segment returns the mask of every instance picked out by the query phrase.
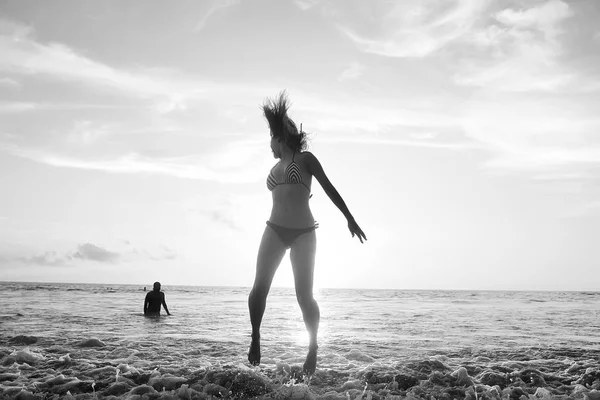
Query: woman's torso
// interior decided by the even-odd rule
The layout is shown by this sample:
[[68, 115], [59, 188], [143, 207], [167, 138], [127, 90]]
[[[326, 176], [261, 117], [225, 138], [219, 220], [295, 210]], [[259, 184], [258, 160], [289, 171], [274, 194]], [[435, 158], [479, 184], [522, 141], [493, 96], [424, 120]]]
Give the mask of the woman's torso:
[[[273, 167], [271, 171], [268, 185], [272, 188], [271, 192], [273, 200], [273, 205], [271, 214], [269, 220], [273, 223], [284, 227], [293, 228], [306, 228], [314, 225], [314, 219], [309, 206], [310, 189], [312, 182], [312, 176], [308, 171], [302, 153], [295, 153], [292, 160], [286, 161], [281, 161]], [[295, 166], [289, 165], [295, 162]]]

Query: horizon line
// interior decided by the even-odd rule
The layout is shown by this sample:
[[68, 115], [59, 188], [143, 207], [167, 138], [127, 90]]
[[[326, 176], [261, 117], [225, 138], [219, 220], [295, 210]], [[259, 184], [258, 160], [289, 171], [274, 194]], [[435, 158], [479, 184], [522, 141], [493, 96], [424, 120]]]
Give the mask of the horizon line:
[[[569, 289], [464, 289], [422, 288], [418, 289], [412, 288], [370, 288], [366, 287], [362, 288], [358, 287], [320, 287], [315, 290], [361, 290], [384, 291], [410, 291], [414, 292], [421, 291], [454, 292], [564, 292], [587, 293], [600, 293], [600, 290], [589, 290], [581, 289], [577, 290]], [[10, 281], [0, 280], [0, 284], [14, 283], [23, 284], [59, 284], [82, 285], [108, 285], [150, 287], [151, 284], [123, 283], [73, 282], [37, 281]], [[225, 285], [207, 285], [175, 284], [165, 285], [161, 283], [161, 287], [169, 286], [176, 287], [220, 288], [230, 288], [251, 289], [251, 286]], [[294, 289], [294, 286], [272, 286], [272, 289]]]

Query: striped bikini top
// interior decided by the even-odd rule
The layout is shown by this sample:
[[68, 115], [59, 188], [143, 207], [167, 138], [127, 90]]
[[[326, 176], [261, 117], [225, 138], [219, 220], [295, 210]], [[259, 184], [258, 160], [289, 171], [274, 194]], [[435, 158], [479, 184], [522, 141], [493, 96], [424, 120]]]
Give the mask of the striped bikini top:
[[280, 183], [277, 182], [273, 174], [273, 169], [271, 169], [267, 179], [267, 187], [271, 192], [276, 186], [284, 184], [301, 184], [305, 186], [310, 192], [310, 190], [303, 181], [301, 173], [297, 163], [294, 162], [295, 152], [294, 152], [292, 160], [285, 170], [284, 174], [285, 178], [284, 182]]

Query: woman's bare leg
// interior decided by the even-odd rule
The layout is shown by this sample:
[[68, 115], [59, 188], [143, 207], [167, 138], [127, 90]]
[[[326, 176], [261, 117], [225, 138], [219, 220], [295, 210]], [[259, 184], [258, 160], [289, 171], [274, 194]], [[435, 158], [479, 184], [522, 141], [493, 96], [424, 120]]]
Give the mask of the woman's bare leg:
[[252, 329], [252, 339], [248, 355], [249, 362], [253, 365], [259, 365], [261, 357], [260, 348], [260, 328], [266, 305], [266, 301], [272, 282], [275, 273], [285, 253], [286, 249], [278, 236], [268, 225], [265, 229], [259, 248], [257, 259], [256, 273], [253, 287], [248, 298], [248, 304]]
[[307, 357], [303, 367], [304, 372], [308, 374], [314, 373], [316, 369], [317, 357], [317, 338], [320, 316], [319, 306], [313, 296], [314, 269], [316, 248], [316, 235], [314, 231], [297, 237], [292, 247], [290, 255], [295, 281], [296, 296], [302, 312], [306, 328], [309, 334], [309, 349]]

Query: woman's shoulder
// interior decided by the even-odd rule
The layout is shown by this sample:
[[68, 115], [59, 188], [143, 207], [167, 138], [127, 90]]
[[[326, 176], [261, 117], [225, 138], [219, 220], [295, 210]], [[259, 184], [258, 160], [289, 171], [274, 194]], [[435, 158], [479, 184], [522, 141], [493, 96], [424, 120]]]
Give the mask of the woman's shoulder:
[[301, 155], [300, 161], [308, 171], [312, 173], [312, 171], [318, 168], [319, 162], [317, 158], [312, 152], [308, 151], [305, 151], [299, 154]]
[[312, 152], [308, 151], [303, 151], [299, 153], [299, 154], [303, 160], [310, 161], [316, 159], [316, 157]]

